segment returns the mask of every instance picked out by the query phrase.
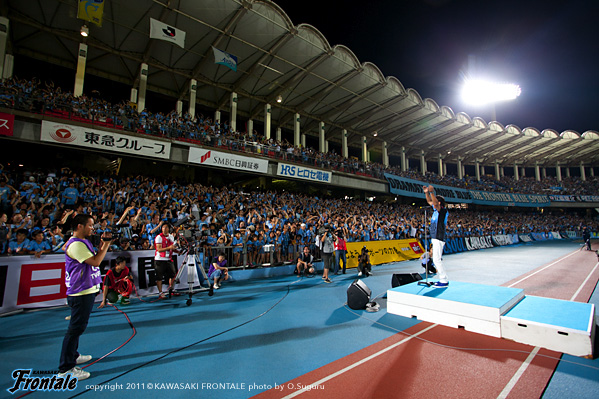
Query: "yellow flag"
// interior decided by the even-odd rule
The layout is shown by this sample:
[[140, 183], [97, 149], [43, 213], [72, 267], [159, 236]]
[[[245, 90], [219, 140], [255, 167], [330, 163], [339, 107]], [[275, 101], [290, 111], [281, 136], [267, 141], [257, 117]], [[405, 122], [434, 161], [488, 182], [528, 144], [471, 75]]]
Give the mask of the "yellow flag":
[[103, 11], [104, 5], [104, 0], [79, 0], [78, 13], [78, 18], [88, 21], [95, 24], [100, 27], [102, 26]]

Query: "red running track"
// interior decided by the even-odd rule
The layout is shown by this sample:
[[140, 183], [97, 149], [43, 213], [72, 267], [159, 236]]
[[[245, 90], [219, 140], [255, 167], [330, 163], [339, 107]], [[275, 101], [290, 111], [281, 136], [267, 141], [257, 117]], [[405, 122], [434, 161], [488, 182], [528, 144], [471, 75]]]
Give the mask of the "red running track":
[[[260, 394], [255, 398], [289, 398], [299, 396], [303, 398], [400, 398], [404, 399], [447, 398], [540, 398], [550, 379], [562, 354], [551, 351], [453, 328], [423, 322], [411, 328], [345, 357]], [[526, 295], [533, 295], [584, 302], [588, 301], [599, 278], [599, 264], [593, 252], [578, 250], [509, 282], [504, 285], [524, 289]]]

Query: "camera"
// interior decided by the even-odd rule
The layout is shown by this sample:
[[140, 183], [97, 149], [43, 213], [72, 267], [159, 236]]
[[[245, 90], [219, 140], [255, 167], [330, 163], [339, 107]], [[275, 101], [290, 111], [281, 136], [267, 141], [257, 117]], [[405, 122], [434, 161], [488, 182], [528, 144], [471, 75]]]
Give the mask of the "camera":
[[103, 241], [110, 241], [118, 239], [120, 239], [121, 235], [121, 228], [119, 227], [114, 227], [105, 232], [107, 232], [113, 236], [110, 238], [102, 238]]

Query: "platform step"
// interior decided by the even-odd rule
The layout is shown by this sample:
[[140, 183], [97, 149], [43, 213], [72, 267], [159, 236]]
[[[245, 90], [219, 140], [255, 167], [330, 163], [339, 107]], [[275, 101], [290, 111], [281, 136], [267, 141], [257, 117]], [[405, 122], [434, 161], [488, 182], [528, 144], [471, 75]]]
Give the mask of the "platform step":
[[387, 292], [387, 312], [406, 317], [414, 317], [420, 320], [449, 326], [500, 338], [501, 332], [500, 316], [506, 312], [524, 298], [524, 291], [520, 289], [451, 281], [448, 288], [436, 288], [420, 285], [416, 282], [391, 289]]
[[518, 342], [561, 352], [576, 356], [592, 356], [595, 330], [595, 308], [593, 304], [576, 302], [533, 296], [527, 296], [522, 300], [501, 317], [501, 337]]

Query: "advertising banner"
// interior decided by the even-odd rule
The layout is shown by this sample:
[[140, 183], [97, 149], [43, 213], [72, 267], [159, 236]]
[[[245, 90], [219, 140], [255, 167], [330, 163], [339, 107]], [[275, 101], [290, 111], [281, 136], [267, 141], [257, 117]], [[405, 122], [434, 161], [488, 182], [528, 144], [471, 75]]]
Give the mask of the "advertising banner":
[[[8, 256], [0, 257], [0, 314], [22, 308], [34, 308], [66, 305], [65, 268], [65, 255], [61, 254], [43, 255], [40, 259], [30, 256]], [[117, 256], [125, 256], [133, 277], [135, 285], [140, 296], [157, 294], [155, 269], [153, 265], [154, 251], [133, 251], [129, 252], [109, 252], [100, 266], [102, 277], [114, 263]], [[189, 287], [187, 273], [184, 269], [180, 282], [176, 285], [176, 289], [185, 289]], [[173, 256], [176, 263], [180, 268], [183, 261], [183, 256]], [[197, 270], [194, 274], [194, 286], [199, 286], [198, 273]], [[95, 301], [101, 301], [102, 296], [98, 295]]]
[[194, 147], [189, 148], [188, 162], [196, 164], [213, 166], [221, 168], [225, 168], [239, 170], [249, 172], [266, 174], [268, 171], [268, 160], [238, 155], [230, 153], [221, 152], [210, 149], [206, 149]]
[[351, 242], [347, 243], [347, 268], [354, 268], [358, 266], [358, 258], [364, 246], [368, 249], [370, 257], [370, 261], [372, 265], [416, 259], [424, 252], [417, 239], [404, 239], [402, 240], [370, 241], [368, 242]]
[[69, 146], [80, 146], [94, 149], [110, 151], [132, 155], [165, 159], [169, 159], [171, 146], [170, 142], [126, 135], [99, 130], [86, 127], [46, 121], [42, 121], [41, 138], [42, 141]]
[[330, 183], [331, 179], [332, 173], [330, 172], [319, 170], [297, 165], [292, 165], [281, 163], [279, 163], [277, 169], [277, 175], [281, 176], [313, 181], [316, 182], [326, 183]]
[[13, 136], [14, 120], [14, 115], [0, 112], [0, 135], [9, 136]]

